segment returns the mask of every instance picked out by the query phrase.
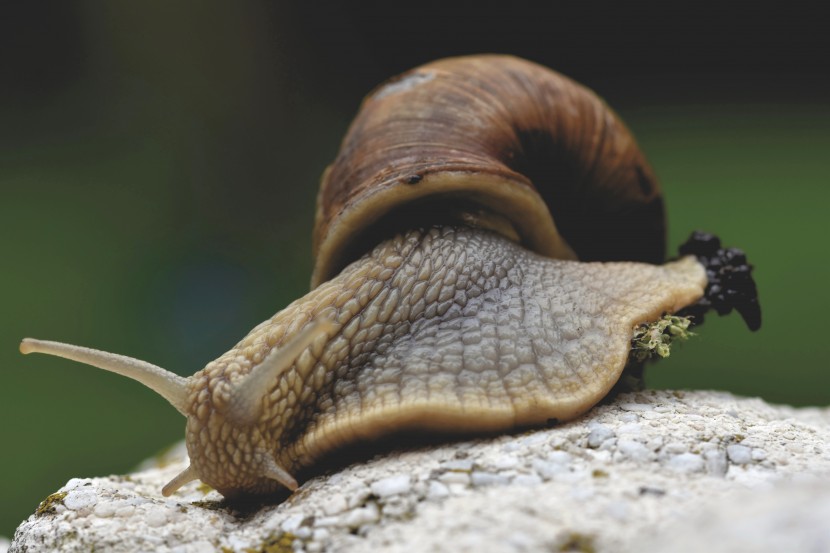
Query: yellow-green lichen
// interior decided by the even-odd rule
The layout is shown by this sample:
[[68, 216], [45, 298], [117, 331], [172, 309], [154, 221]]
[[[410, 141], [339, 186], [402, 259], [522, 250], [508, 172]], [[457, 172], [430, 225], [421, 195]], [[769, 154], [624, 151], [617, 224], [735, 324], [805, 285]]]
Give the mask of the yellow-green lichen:
[[630, 357], [633, 361], [641, 363], [655, 356], [664, 358], [669, 356], [672, 343], [676, 340], [683, 341], [694, 335], [689, 329], [691, 318], [672, 315], [664, 315], [659, 320], [639, 325], [634, 329], [634, 334], [631, 342], [632, 346]]
[[246, 548], [244, 553], [293, 553], [293, 544], [296, 538], [296, 536], [289, 532], [286, 532], [270, 538], [257, 548]]
[[67, 496], [67, 492], [57, 492], [50, 495], [41, 502], [37, 508], [35, 514], [37, 516], [42, 516], [48, 514], [55, 514], [57, 505], [63, 505], [63, 499]]
[[596, 552], [593, 536], [584, 534], [577, 532], [571, 532], [559, 546], [558, 551], [563, 552], [592, 553]]
[[226, 509], [222, 501], [210, 501], [202, 500], [200, 501], [194, 501], [189, 504], [203, 509], [215, 511], [221, 511]]

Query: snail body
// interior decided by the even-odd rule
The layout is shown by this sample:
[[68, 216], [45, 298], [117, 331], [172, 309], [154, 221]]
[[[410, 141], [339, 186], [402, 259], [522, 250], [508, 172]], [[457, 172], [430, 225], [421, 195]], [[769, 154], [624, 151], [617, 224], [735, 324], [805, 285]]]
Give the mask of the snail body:
[[187, 418], [186, 439], [191, 465], [162, 490], [167, 496], [189, 480], [200, 479], [225, 495], [262, 494], [298, 486], [295, 476], [342, 447], [406, 431], [467, 432], [496, 431], [578, 417], [603, 398], [615, 384], [626, 365], [634, 327], [697, 302], [707, 289], [707, 270], [693, 255], [659, 266], [665, 241], [661, 194], [649, 168], [625, 127], [593, 93], [556, 73], [526, 61], [504, 56], [476, 56], [438, 61], [416, 69], [376, 89], [364, 102], [320, 188], [314, 238], [317, 261], [310, 292], [255, 328], [229, 351], [187, 379], [135, 359], [59, 343], [25, 339], [20, 351], [52, 353], [129, 376], [156, 390]]

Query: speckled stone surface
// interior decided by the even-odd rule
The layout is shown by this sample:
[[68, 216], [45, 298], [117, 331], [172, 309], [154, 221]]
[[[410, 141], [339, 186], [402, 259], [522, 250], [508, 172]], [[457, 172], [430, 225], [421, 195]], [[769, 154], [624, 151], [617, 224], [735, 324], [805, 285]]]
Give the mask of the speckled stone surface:
[[286, 502], [243, 514], [223, 505], [218, 494], [192, 482], [168, 500], [159, 495], [161, 486], [185, 466], [183, 447], [173, 450], [158, 468], [150, 465], [132, 475], [70, 480], [17, 529], [10, 551], [151, 551], [168, 552], [259, 551], [627, 551], [830, 551], [830, 409], [796, 409], [715, 392], [648, 391], [620, 396], [614, 403], [597, 407], [578, 420], [553, 428], [483, 440], [459, 442], [382, 455], [307, 482]]

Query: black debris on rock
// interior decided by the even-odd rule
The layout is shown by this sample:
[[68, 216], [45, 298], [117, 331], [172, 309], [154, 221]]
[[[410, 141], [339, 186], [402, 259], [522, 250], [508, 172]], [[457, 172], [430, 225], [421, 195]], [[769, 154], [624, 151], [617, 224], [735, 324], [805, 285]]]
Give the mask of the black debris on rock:
[[699, 231], [695, 231], [685, 243], [679, 247], [680, 256], [695, 255], [707, 271], [708, 283], [704, 296], [696, 303], [682, 310], [677, 314], [692, 317], [693, 324], [702, 324], [705, 313], [713, 309], [721, 316], [729, 313], [734, 309], [738, 311], [751, 331], [759, 330], [761, 323], [761, 313], [756, 284], [751, 275], [754, 266], [749, 264], [743, 251], [737, 248], [723, 248], [718, 237], [712, 234]]

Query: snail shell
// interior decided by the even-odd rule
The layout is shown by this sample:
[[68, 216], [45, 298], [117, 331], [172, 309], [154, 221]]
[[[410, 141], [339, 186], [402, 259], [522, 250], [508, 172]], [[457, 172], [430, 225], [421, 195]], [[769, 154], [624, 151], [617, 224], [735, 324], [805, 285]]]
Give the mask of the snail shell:
[[343, 142], [339, 155], [322, 177], [313, 241], [316, 264], [312, 281], [312, 287], [335, 275], [345, 264], [368, 252], [382, 237], [435, 222], [446, 224], [450, 209], [501, 216], [501, 231], [532, 251], [551, 257], [584, 260], [629, 260], [660, 263], [665, 252], [665, 225], [661, 189], [629, 130], [598, 96], [579, 84], [545, 67], [511, 56], [487, 55], [445, 59], [416, 68], [379, 86], [364, 101]]
[[[187, 418], [186, 438], [191, 465], [163, 489], [165, 496], [197, 477], [227, 496], [297, 488], [296, 476], [343, 447], [408, 431], [469, 432], [494, 431], [572, 418], [586, 411], [610, 391], [626, 364], [634, 326], [691, 304], [703, 295], [706, 271], [692, 256], [659, 267], [665, 243], [661, 193], [645, 160], [623, 124], [593, 93], [556, 73], [529, 62], [506, 56], [476, 56], [444, 60], [425, 65], [379, 87], [365, 100], [321, 186], [313, 240], [317, 257], [312, 291], [261, 324], [224, 355], [187, 379], [138, 360], [64, 344], [25, 339], [20, 351], [53, 353], [127, 375], [155, 389]], [[625, 258], [622, 262], [589, 262]]]

